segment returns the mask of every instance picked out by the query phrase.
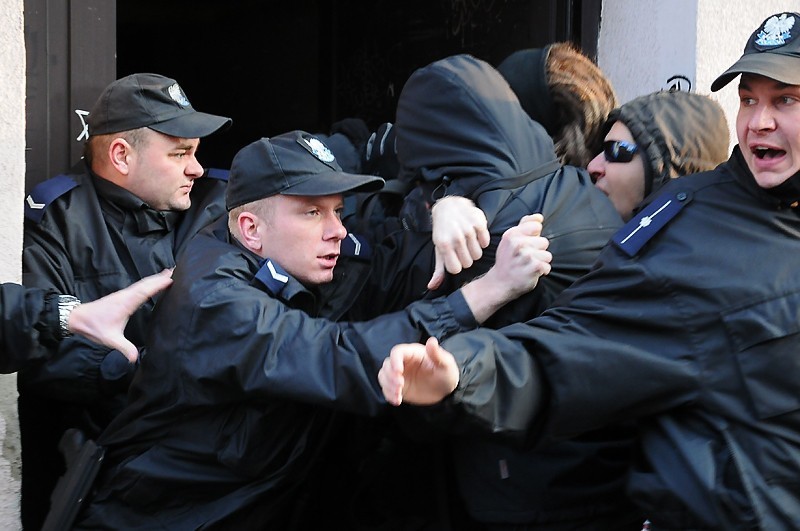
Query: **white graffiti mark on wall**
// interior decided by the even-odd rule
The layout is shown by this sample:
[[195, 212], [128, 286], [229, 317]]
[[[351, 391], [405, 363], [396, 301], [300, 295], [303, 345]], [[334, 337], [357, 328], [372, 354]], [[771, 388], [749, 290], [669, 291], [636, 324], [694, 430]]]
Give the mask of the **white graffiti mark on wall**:
[[75, 112], [78, 116], [81, 122], [82, 127], [82, 131], [76, 139], [78, 141], [87, 140], [89, 136], [88, 125], [85, 120], [84, 117], [89, 115], [89, 111], [82, 110], [80, 109], [76, 109]]
[[663, 87], [663, 90], [670, 91], [677, 91], [692, 92], [692, 83], [690, 79], [686, 76], [682, 75], [674, 75], [668, 79]]

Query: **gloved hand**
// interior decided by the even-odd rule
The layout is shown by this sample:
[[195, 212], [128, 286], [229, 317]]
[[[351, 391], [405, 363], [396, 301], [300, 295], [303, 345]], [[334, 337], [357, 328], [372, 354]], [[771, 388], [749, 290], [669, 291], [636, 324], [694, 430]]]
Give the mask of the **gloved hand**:
[[387, 122], [380, 125], [375, 132], [372, 133], [366, 143], [364, 154], [364, 161], [362, 165], [365, 173], [379, 176], [387, 180], [396, 178], [399, 171], [399, 162], [397, 158], [396, 143], [396, 131], [392, 123]]

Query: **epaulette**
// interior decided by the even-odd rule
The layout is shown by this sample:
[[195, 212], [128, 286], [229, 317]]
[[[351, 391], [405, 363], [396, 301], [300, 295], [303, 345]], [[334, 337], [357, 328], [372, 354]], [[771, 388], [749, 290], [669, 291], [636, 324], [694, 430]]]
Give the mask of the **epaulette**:
[[265, 286], [273, 296], [278, 296], [286, 286], [290, 278], [287, 272], [277, 264], [268, 259], [264, 259], [259, 270], [255, 275], [255, 279]]
[[368, 241], [362, 236], [356, 235], [352, 233], [348, 233], [346, 237], [341, 241], [340, 254], [347, 257], [356, 258], [367, 260], [371, 259], [372, 253], [372, 248]]
[[215, 168], [208, 168], [205, 173], [205, 176], [211, 178], [227, 182], [229, 178], [230, 171], [225, 169]]
[[612, 237], [612, 241], [624, 252], [631, 257], [637, 254], [642, 247], [685, 207], [691, 200], [691, 193], [684, 191], [664, 193], [658, 196], [637, 214]]
[[64, 174], [60, 174], [37, 185], [26, 198], [25, 203], [25, 217], [37, 223], [41, 221], [46, 207], [63, 194], [79, 185], [72, 177]]

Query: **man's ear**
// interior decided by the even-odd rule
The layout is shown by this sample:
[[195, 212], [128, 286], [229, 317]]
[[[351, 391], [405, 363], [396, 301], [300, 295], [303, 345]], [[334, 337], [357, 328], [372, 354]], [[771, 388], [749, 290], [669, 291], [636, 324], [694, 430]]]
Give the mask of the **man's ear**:
[[261, 239], [262, 236], [259, 230], [259, 218], [254, 214], [247, 211], [240, 213], [237, 219], [237, 224], [240, 236], [240, 242], [246, 247], [259, 255], [263, 247]]
[[110, 142], [108, 150], [108, 157], [111, 164], [118, 172], [124, 175], [128, 175], [130, 159], [133, 154], [132, 146], [124, 139], [120, 137], [117, 137]]

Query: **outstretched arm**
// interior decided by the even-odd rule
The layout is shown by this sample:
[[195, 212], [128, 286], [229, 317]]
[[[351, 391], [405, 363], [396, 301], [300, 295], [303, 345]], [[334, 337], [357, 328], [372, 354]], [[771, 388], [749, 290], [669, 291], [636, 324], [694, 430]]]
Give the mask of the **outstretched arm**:
[[[460, 289], [477, 322], [483, 322], [505, 303], [535, 288], [541, 275], [549, 273], [552, 256], [546, 249], [548, 240], [540, 236], [543, 218], [539, 213], [523, 217], [518, 225], [507, 230], [499, 245], [495, 265], [483, 276]], [[399, 344], [392, 348], [390, 355], [384, 361], [378, 377], [384, 396], [389, 403], [398, 405], [403, 401], [419, 405], [429, 405], [440, 401], [455, 389], [459, 380], [459, 369], [452, 355], [440, 347], [436, 338], [430, 337], [425, 345], [417, 343]]]
[[172, 282], [172, 270], [168, 270], [146, 277], [123, 289], [91, 302], [81, 304], [73, 309], [68, 318], [68, 328], [71, 333], [83, 335], [92, 341], [122, 352], [130, 362], [135, 362], [138, 356], [138, 350], [124, 335], [124, 330], [131, 315], [152, 296], [169, 286]]

